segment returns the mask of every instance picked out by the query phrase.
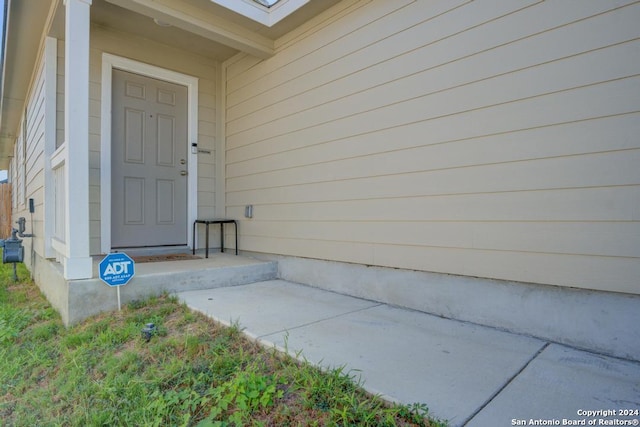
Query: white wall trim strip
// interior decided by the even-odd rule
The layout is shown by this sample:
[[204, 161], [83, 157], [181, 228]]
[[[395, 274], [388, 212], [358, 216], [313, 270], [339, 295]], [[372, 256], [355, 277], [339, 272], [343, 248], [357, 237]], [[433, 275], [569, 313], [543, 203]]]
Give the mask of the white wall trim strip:
[[69, 280], [91, 278], [93, 274], [93, 264], [90, 256], [89, 195], [89, 88], [90, 2], [78, 0], [66, 0], [65, 5], [65, 139], [67, 161], [65, 175], [65, 239], [66, 247], [63, 261], [65, 278]]
[[54, 235], [55, 212], [54, 202], [53, 166], [49, 162], [56, 150], [56, 132], [57, 64], [57, 39], [48, 36], [45, 41], [45, 50], [44, 54], [45, 70], [45, 111], [44, 115], [45, 125], [45, 148], [45, 160], [44, 173], [45, 177], [44, 186], [44, 221], [43, 225], [44, 241], [44, 255], [47, 259], [55, 257], [55, 251], [52, 245], [52, 239]]

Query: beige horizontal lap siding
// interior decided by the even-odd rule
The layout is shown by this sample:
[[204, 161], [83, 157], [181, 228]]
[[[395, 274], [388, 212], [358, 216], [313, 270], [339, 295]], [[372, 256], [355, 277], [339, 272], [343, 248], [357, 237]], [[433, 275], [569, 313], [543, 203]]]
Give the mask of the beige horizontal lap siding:
[[430, 271], [640, 294], [640, 97], [640, 2], [563, 1], [399, 2], [373, 1], [344, 1], [279, 42], [278, 54], [264, 61], [238, 56], [227, 67], [226, 144], [227, 214], [242, 218], [245, 204], [254, 204], [254, 218], [242, 222], [241, 248], [246, 250]]
[[[33, 250], [41, 254], [44, 252], [43, 228], [44, 172], [44, 139], [45, 135], [44, 122], [44, 104], [45, 84], [44, 61], [41, 55], [36, 65], [27, 97], [22, 123], [20, 128], [21, 136], [17, 141], [17, 156], [11, 163], [17, 180], [14, 187], [18, 194], [12, 217], [12, 228], [18, 228], [16, 222], [19, 217], [24, 217], [26, 221], [26, 233], [35, 235], [25, 240], [24, 244], [28, 251]], [[33, 214], [29, 212], [29, 199], [33, 199], [35, 210]], [[22, 134], [26, 136], [23, 146]]]
[[131, 59], [188, 75], [198, 78], [198, 148], [203, 151], [198, 156], [198, 214], [204, 217], [213, 217], [215, 205], [215, 147], [216, 117], [216, 86], [218, 65], [215, 61], [129, 34], [116, 32], [94, 25], [91, 29], [90, 80], [90, 190], [91, 248], [92, 254], [100, 253], [100, 159], [101, 79], [102, 54], [107, 53]]

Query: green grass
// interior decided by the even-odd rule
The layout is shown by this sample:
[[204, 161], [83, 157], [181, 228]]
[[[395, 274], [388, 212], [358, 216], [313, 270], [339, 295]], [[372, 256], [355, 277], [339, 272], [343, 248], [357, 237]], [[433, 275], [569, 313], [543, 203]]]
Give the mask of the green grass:
[[[130, 303], [119, 312], [100, 315], [72, 328], [64, 328], [59, 317], [28, 278], [28, 272], [20, 265], [18, 283], [13, 283], [11, 265], [0, 265], [0, 418], [2, 425], [29, 426], [352, 426], [439, 426], [445, 423], [428, 419], [426, 405], [416, 404], [407, 406], [391, 405], [363, 391], [355, 376], [341, 368], [322, 370], [271, 349], [266, 349], [245, 337], [238, 326], [224, 327], [193, 311], [167, 295]], [[140, 331], [149, 322], [156, 323], [156, 332], [147, 343]]]

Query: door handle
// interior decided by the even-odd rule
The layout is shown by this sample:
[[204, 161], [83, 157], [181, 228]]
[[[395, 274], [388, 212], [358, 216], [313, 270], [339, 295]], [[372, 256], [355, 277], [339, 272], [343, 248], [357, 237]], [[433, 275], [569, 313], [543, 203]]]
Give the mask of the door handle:
[[183, 176], [185, 176], [189, 173], [185, 170], [183, 170], [179, 173]]

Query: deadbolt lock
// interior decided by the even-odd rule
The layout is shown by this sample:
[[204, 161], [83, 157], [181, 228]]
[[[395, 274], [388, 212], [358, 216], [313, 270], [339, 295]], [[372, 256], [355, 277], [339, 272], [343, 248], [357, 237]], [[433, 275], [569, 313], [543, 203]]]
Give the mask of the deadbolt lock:
[[185, 165], [186, 164], [186, 160], [184, 159], [180, 159], [180, 163], [181, 165]]

